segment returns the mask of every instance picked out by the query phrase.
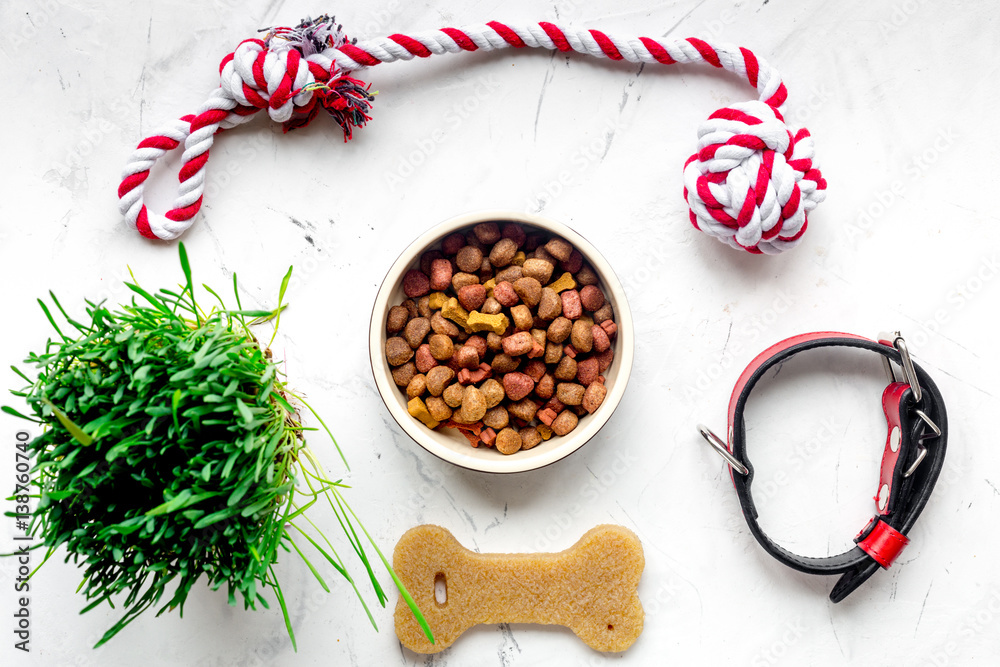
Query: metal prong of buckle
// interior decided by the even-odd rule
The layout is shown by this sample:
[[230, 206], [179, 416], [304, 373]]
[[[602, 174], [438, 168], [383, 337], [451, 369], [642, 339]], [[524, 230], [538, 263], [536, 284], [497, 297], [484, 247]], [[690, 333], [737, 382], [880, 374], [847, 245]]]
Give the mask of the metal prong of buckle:
[[922, 444], [924, 440], [939, 437], [942, 433], [940, 427], [922, 410], [916, 408], [915, 413], [924, 421], [926, 426], [930, 428], [930, 433], [925, 432], [918, 440], [919, 446], [917, 457], [908, 469], [903, 474], [904, 478], [909, 477], [914, 473], [927, 454], [927, 448]]
[[742, 475], [749, 475], [749, 469], [734, 456], [729, 450], [727, 446], [713, 431], [703, 424], [697, 426], [699, 432], [708, 443], [729, 465], [729, 466]]

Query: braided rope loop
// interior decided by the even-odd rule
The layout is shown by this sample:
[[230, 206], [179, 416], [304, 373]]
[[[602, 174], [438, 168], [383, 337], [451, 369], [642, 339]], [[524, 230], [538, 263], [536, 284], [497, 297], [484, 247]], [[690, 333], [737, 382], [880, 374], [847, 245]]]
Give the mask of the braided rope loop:
[[[247, 122], [258, 110], [266, 109], [269, 116], [289, 130], [309, 123], [321, 105], [343, 127], [346, 139], [369, 119], [371, 96], [366, 85], [346, 74], [379, 64], [458, 52], [512, 48], [543, 48], [637, 63], [704, 63], [732, 72], [755, 88], [759, 99], [718, 110], [698, 129], [698, 151], [684, 164], [684, 192], [693, 226], [733, 246], [754, 253], [776, 254], [799, 243], [807, 227], [807, 214], [825, 198], [826, 183], [815, 164], [813, 140], [807, 130], [787, 128], [780, 110], [788, 96], [777, 70], [745, 48], [695, 39], [661, 40], [646, 37], [625, 38], [595, 30], [570, 30], [548, 22], [516, 26], [496, 22], [403, 35], [397, 34], [350, 43], [332, 18], [324, 16], [292, 28], [273, 28], [265, 39], [247, 39], [223, 60], [220, 70], [221, 85], [194, 115], [170, 124], [140, 144], [126, 166], [119, 192], [121, 212], [145, 237], [174, 239], [190, 226], [201, 205], [207, 159], [216, 132]], [[154, 162], [181, 143], [185, 146], [179, 192], [173, 208], [163, 217], [148, 213], [143, 202], [143, 185]]]

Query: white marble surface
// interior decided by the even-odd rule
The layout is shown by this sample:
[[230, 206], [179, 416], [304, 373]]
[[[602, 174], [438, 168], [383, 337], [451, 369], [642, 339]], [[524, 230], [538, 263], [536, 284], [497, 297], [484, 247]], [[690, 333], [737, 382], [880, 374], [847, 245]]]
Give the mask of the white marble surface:
[[[99, 651], [90, 648], [117, 616], [107, 607], [84, 614], [77, 570], [53, 559], [32, 582], [32, 653], [12, 650], [13, 572], [9, 559], [0, 564], [0, 661], [5, 665], [422, 665], [781, 664], [992, 664], [1000, 652], [1000, 544], [993, 531], [1000, 502], [1000, 457], [995, 446], [998, 221], [992, 187], [1000, 178], [991, 123], [997, 104], [997, 16], [990, 2], [689, 2], [409, 2], [386, 0], [327, 7], [303, 0], [114, 3], [76, 0], [10, 0], [0, 10], [5, 37], [0, 53], [7, 102], [0, 225], [0, 278], [4, 289], [3, 367], [18, 362], [50, 334], [35, 300], [51, 288], [77, 308], [85, 297], [124, 298], [120, 282], [127, 265], [148, 285], [179, 281], [175, 244], [148, 243], [121, 222], [114, 198], [122, 163], [136, 142], [165, 120], [193, 110], [216, 84], [217, 61], [256, 29], [331, 10], [358, 37], [481, 22], [558, 20], [625, 34], [723, 39], [745, 45], [780, 68], [790, 89], [790, 117], [810, 126], [830, 189], [801, 246], [781, 257], [753, 257], [733, 251], [690, 228], [681, 196], [681, 165], [693, 148], [697, 123], [720, 105], [753, 97], [748, 86], [709, 68], [638, 67], [538, 51], [456, 55], [379, 67], [363, 75], [379, 90], [372, 122], [347, 145], [327, 118], [286, 137], [262, 118], [220, 138], [212, 152], [209, 192], [201, 219], [184, 238], [199, 280], [222, 284], [238, 271], [247, 303], [273, 305], [280, 276], [293, 263], [297, 277], [276, 346], [292, 382], [323, 410], [353, 464], [351, 498], [386, 551], [415, 523], [437, 522], [480, 551], [561, 550], [597, 522], [623, 523], [641, 536], [647, 560], [640, 590], [647, 612], [644, 635], [624, 655], [595, 654], [563, 628], [479, 626], [438, 657], [426, 658], [402, 650], [392, 631], [392, 605], [376, 611], [376, 634], [342, 582], [327, 596], [292, 559], [281, 567], [300, 645], [293, 654], [277, 611], [245, 612], [199, 587], [184, 613], [143, 618]], [[600, 248], [624, 281], [637, 327], [637, 356], [631, 384], [610, 428], [574, 456], [540, 472], [498, 478], [454, 469], [418, 449], [391, 421], [374, 388], [364, 348], [370, 303], [389, 263], [420, 231], [454, 214], [488, 206], [535, 210], [572, 225]], [[693, 426], [700, 420], [724, 430], [726, 401], [739, 370], [764, 346], [794, 333], [830, 328], [870, 335], [900, 327], [947, 399], [952, 426], [945, 472], [899, 563], [835, 606], [826, 598], [834, 579], [799, 575], [766, 556], [748, 533], [721, 460], [702, 444]], [[762, 395], [750, 415], [755, 459], [768, 528], [794, 549], [823, 556], [843, 548], [870, 517], [884, 430], [877, 399], [881, 377], [877, 361], [820, 354]], [[14, 419], [0, 419], [0, 487], [12, 485]], [[162, 212], [172, 196], [173, 176], [156, 170], [149, 201]], [[329, 442], [314, 441], [331, 471], [339, 471]], [[6, 517], [0, 535], [7, 550], [14, 527]], [[5, 370], [3, 386], [19, 385]]]

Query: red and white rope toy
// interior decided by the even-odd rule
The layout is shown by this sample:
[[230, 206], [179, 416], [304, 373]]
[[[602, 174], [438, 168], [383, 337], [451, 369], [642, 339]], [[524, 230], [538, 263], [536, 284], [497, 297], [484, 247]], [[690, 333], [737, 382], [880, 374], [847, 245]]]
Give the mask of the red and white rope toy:
[[[497, 22], [404, 35], [396, 34], [351, 44], [335, 21], [325, 16], [290, 28], [271, 29], [264, 39], [247, 39], [221, 62], [221, 84], [194, 114], [169, 123], [141, 142], [127, 162], [119, 189], [120, 211], [144, 237], [175, 239], [191, 225], [202, 204], [207, 161], [216, 132], [243, 124], [264, 108], [273, 120], [283, 123], [286, 131], [309, 123], [321, 107], [335, 117], [349, 140], [353, 127], [366, 123], [372, 98], [365, 85], [347, 74], [380, 63], [465, 51], [536, 47], [641, 63], [704, 63], [733, 72], [756, 88], [759, 99], [717, 110], [699, 129], [698, 149], [684, 167], [685, 193], [693, 226], [733, 246], [754, 253], [776, 254], [797, 244], [807, 228], [807, 214], [825, 198], [826, 182], [814, 164], [814, 145], [807, 129], [789, 130], [780, 112], [788, 94], [776, 70], [747, 49], [725, 44], [710, 44], [700, 39], [660, 40], [646, 37], [624, 38], [593, 30], [570, 30], [548, 22], [515, 27]], [[162, 216], [146, 210], [142, 189], [156, 160], [182, 144], [184, 148], [179, 190], [173, 208]]]

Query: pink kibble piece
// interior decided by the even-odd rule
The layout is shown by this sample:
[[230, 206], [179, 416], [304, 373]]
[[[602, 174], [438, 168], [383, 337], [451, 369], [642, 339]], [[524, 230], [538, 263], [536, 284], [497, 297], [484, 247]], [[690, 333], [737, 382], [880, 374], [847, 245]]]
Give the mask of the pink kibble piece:
[[593, 350], [598, 353], [603, 352], [610, 348], [611, 343], [608, 335], [602, 326], [596, 324], [592, 326]]
[[430, 286], [431, 290], [442, 291], [446, 290], [451, 286], [451, 282], [453, 274], [453, 268], [449, 259], [434, 259], [431, 264]]
[[578, 319], [582, 314], [583, 310], [579, 292], [576, 289], [563, 291], [560, 295], [562, 302], [562, 312], [563, 316], [571, 320]]
[[528, 375], [518, 372], [511, 372], [503, 375], [503, 382], [504, 390], [508, 398], [513, 401], [518, 401], [528, 395], [534, 389], [535, 383]]
[[430, 280], [422, 271], [414, 269], [407, 272], [403, 279], [403, 289], [406, 296], [410, 298], [415, 298], [423, 296], [430, 292]]

